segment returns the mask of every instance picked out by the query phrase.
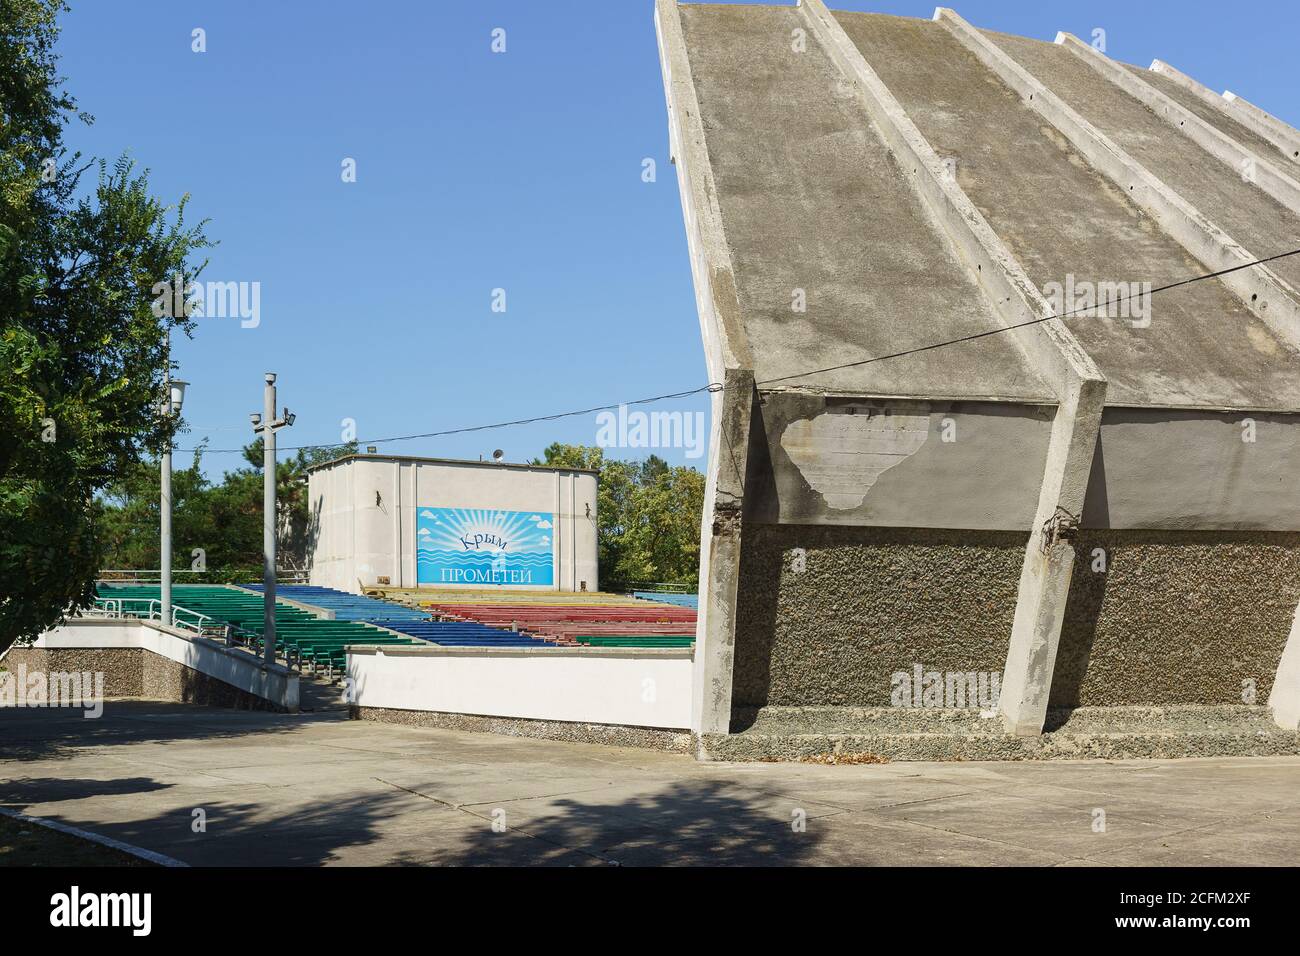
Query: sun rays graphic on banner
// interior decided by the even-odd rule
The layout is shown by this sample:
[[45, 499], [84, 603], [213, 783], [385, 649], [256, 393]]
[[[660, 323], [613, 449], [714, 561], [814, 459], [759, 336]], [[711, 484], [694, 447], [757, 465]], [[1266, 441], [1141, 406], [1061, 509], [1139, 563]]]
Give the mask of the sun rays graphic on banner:
[[497, 585], [520, 584], [553, 585], [554, 515], [542, 512], [522, 512], [485, 509], [457, 509], [421, 507], [417, 515], [417, 581], [422, 584], [482, 584]]

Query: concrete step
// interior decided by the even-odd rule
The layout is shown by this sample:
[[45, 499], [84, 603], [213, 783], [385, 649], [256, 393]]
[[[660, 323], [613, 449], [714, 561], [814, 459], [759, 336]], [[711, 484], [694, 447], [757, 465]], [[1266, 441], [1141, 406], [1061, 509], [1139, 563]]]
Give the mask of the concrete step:
[[1005, 734], [1001, 720], [973, 710], [823, 707], [769, 707], [736, 714], [731, 735], [702, 735], [699, 744], [702, 759], [746, 761], [809, 760], [835, 755], [873, 755], [890, 760], [992, 760], [1161, 758], [1230, 756], [1300, 755], [1300, 733], [1276, 727], [1266, 706], [1235, 706], [1091, 707], [1049, 712], [1047, 731], [1040, 737], [1016, 737]]
[[299, 686], [300, 704], [300, 712], [315, 713], [348, 710], [348, 705], [343, 701], [344, 688], [343, 684], [329, 681], [322, 676], [315, 676], [304, 671], [300, 676]]

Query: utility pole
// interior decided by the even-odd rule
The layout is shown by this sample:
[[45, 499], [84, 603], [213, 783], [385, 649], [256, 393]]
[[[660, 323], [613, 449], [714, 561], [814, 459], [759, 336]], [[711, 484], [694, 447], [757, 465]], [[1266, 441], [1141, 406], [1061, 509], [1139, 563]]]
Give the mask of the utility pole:
[[[161, 622], [165, 625], [172, 624], [172, 441], [169, 435], [162, 451], [160, 466], [161, 480], [160, 513], [160, 584]], [[170, 348], [168, 343], [163, 395], [160, 410], [169, 427], [172, 420], [180, 414], [187, 382], [171, 378]]]
[[277, 538], [276, 473], [276, 432], [281, 428], [291, 426], [295, 417], [286, 407], [281, 418], [275, 418], [276, 398], [276, 374], [268, 371], [265, 375], [263, 412], [249, 415], [254, 432], [261, 435], [264, 443], [264, 624], [264, 657], [268, 665], [275, 663], [276, 635], [275, 631]]
[[[172, 590], [172, 443], [169, 435], [164, 446], [160, 463], [161, 483], [160, 512], [160, 591], [162, 624], [171, 625]], [[170, 361], [168, 357], [164, 383], [163, 416], [169, 423], [172, 414]]]

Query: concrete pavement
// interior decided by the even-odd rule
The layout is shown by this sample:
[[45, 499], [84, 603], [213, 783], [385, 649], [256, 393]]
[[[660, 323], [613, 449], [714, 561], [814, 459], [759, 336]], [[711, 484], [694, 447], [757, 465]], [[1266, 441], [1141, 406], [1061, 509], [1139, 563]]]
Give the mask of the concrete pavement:
[[0, 804], [40, 817], [55, 819], [198, 865], [479, 864], [1104, 865], [1293, 865], [1300, 857], [1300, 757], [1150, 761], [1022, 763], [903, 763], [841, 767], [799, 763], [707, 764], [660, 752], [348, 721], [339, 711], [293, 716], [242, 712], [148, 701], [107, 701], [103, 718], [88, 721], [72, 710], [0, 709]]

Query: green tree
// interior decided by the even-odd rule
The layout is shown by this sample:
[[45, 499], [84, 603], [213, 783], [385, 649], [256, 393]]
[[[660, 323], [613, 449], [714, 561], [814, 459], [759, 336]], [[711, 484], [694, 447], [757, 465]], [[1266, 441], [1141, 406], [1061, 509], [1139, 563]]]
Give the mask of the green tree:
[[[173, 426], [157, 416], [170, 333], [193, 331], [187, 317], [156, 314], [154, 285], [174, 275], [197, 276], [191, 257], [208, 244], [202, 226], [185, 226], [184, 204], [168, 208], [149, 194], [147, 173], [137, 174], [129, 161], [86, 163], [63, 146], [64, 127], [78, 114], [57, 73], [57, 16], [67, 8], [60, 0], [0, 0], [0, 285], [0, 651], [57, 623], [67, 611], [87, 603], [105, 545], [94, 521], [100, 510], [95, 497], [168, 439]], [[83, 181], [90, 168], [97, 169], [93, 184]]]
[[685, 466], [671, 467], [655, 454], [638, 463], [605, 458], [602, 448], [554, 443], [532, 464], [566, 468], [586, 468], [599, 471], [598, 511], [598, 557], [603, 587], [622, 587], [634, 582], [654, 582], [695, 586], [698, 579], [700, 529], [705, 481], [702, 473]]
[[[191, 567], [194, 548], [202, 548], [210, 580], [250, 580], [260, 578], [263, 552], [262, 511], [263, 507], [262, 446], [260, 438], [244, 448], [241, 456], [248, 466], [225, 472], [219, 484], [209, 481], [201, 471], [203, 444], [196, 450], [190, 468], [173, 470], [173, 566], [178, 569]], [[159, 567], [159, 468], [157, 460], [138, 463], [114, 480], [101, 498], [99, 522], [106, 548], [105, 566], [114, 569], [152, 570]], [[306, 547], [314, 518], [308, 511], [306, 474], [309, 467], [356, 452], [356, 443], [334, 447], [302, 449], [277, 465], [278, 550], [281, 569], [305, 569]]]

